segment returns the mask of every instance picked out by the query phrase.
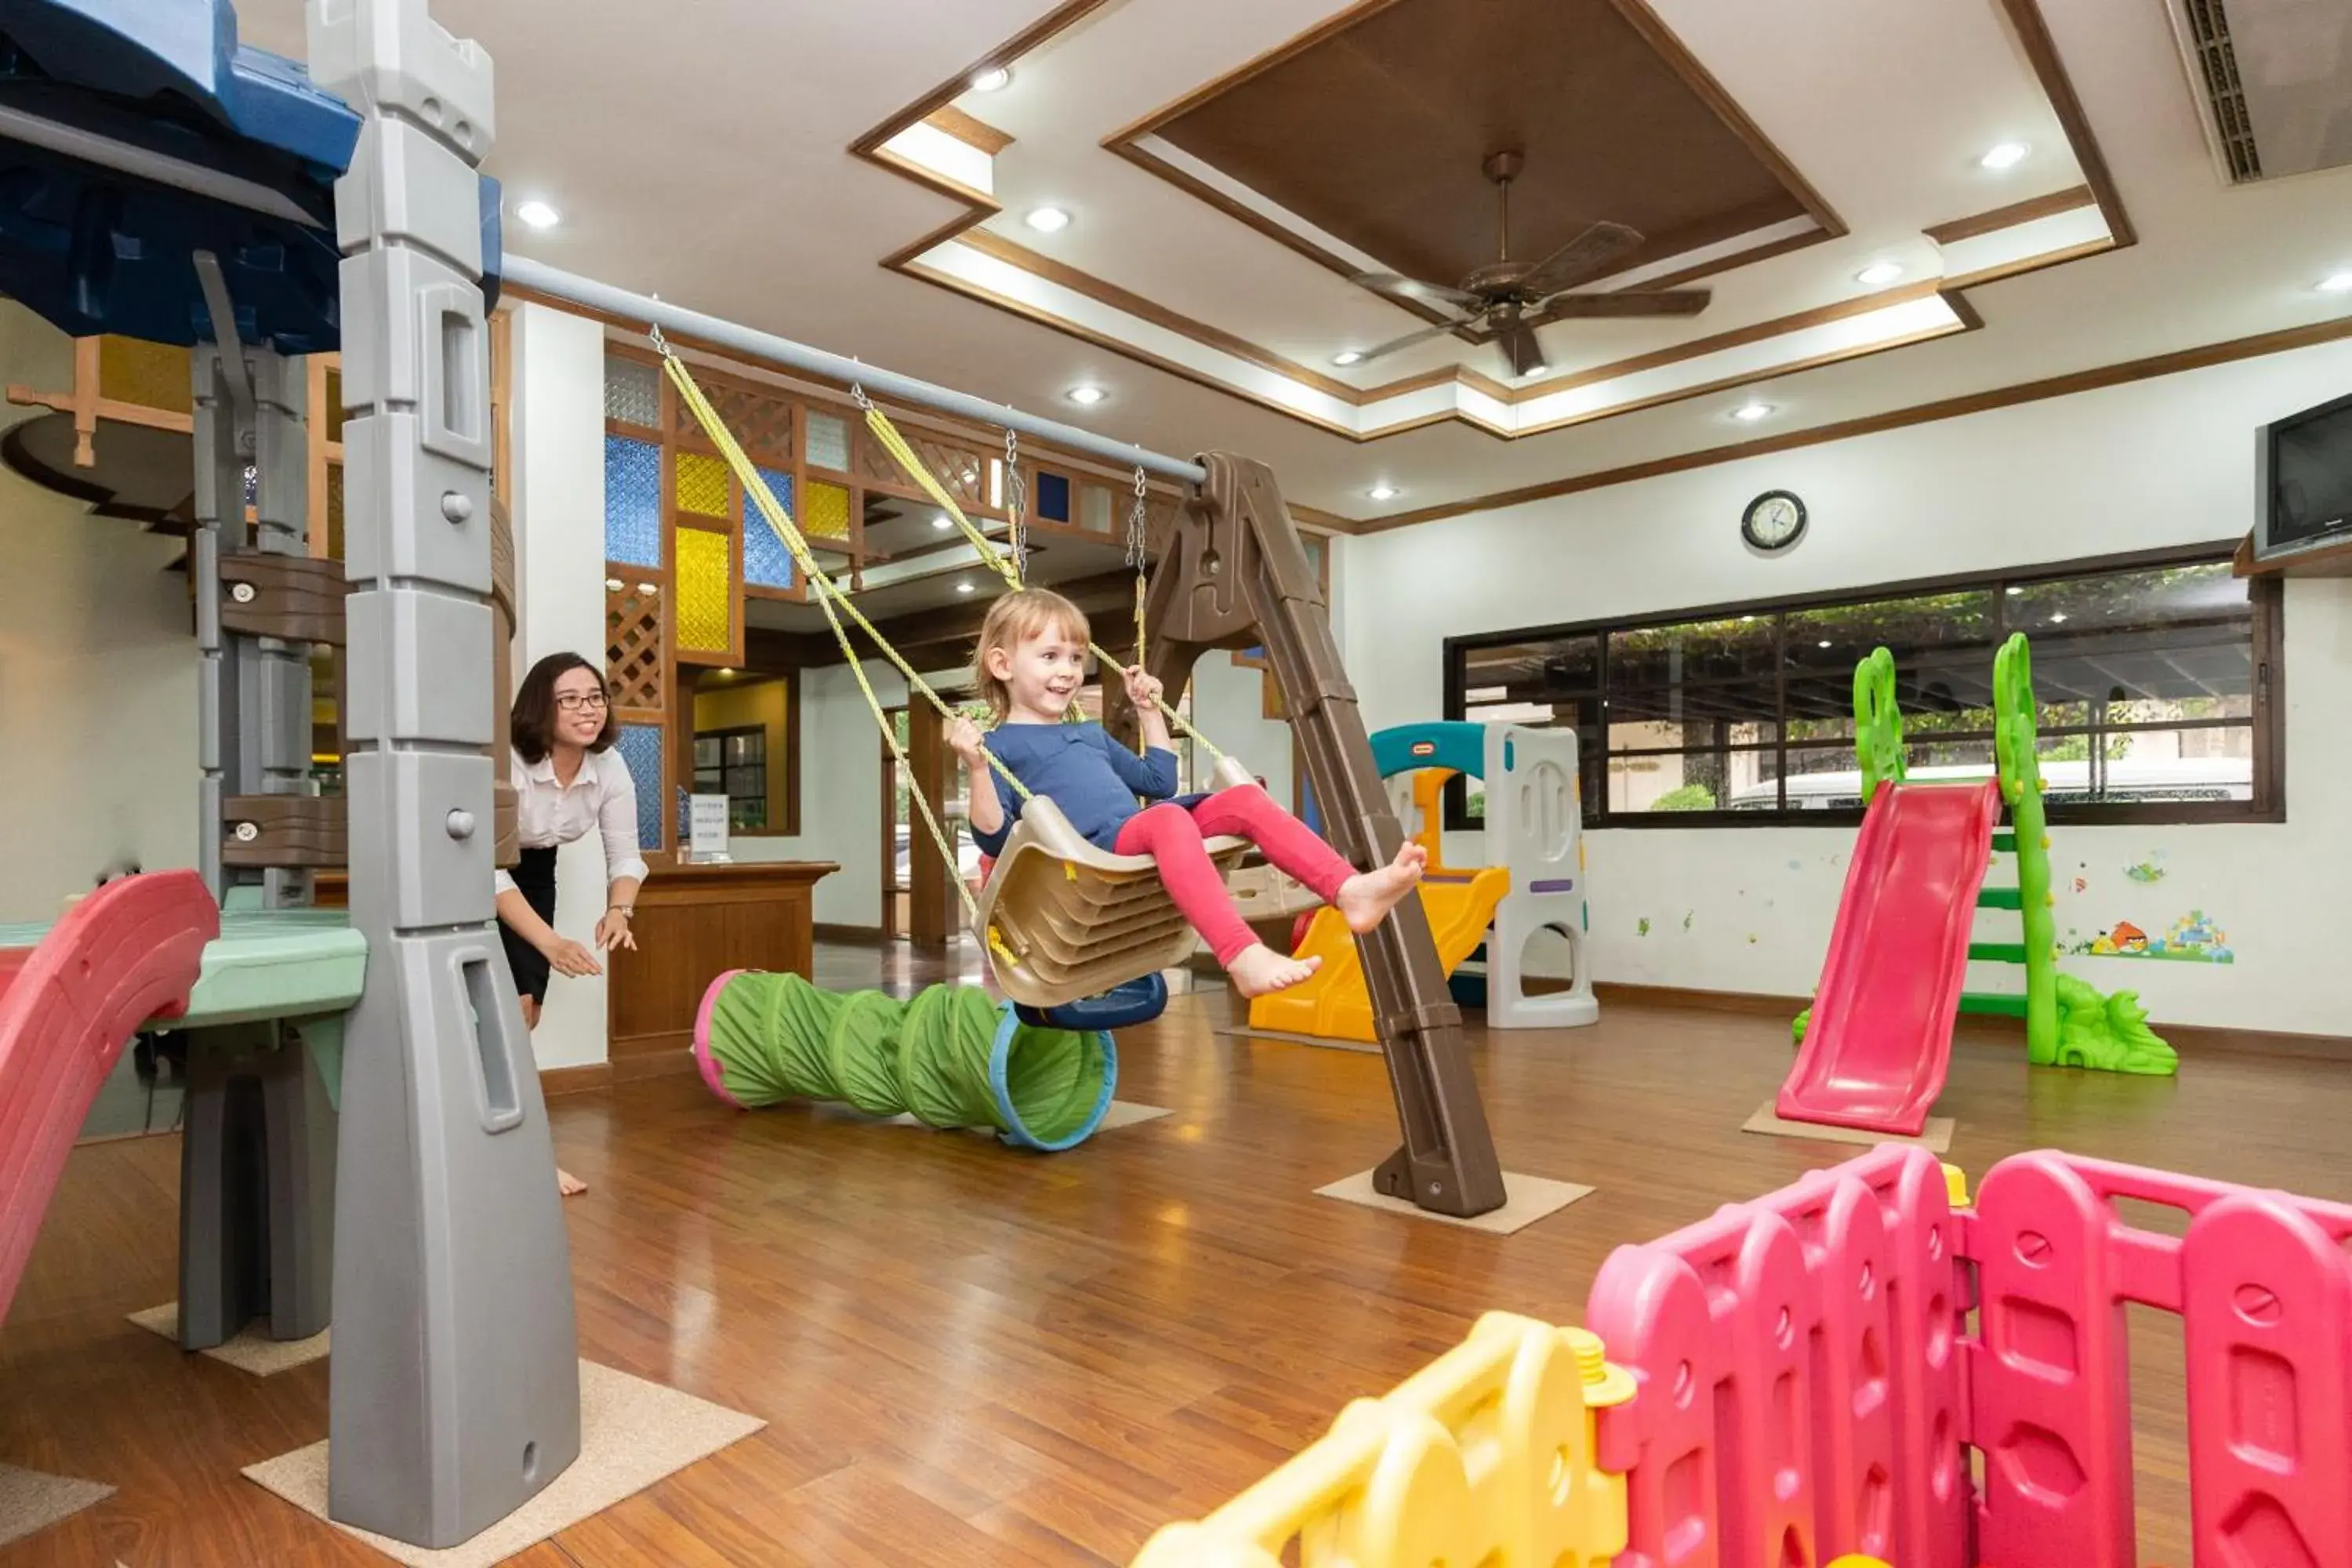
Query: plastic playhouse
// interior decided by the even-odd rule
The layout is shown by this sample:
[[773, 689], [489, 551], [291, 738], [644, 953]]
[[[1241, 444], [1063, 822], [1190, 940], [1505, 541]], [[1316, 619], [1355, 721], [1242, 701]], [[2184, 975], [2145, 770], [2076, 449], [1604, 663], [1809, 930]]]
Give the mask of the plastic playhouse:
[[[2246, 1568], [2329, 1568], [2352, 1562], [2352, 1384], [2345, 1352], [2352, 1339], [2352, 1206], [2047, 1152], [2013, 1156], [1992, 1168], [1969, 1208], [1958, 1173], [1916, 1148], [1887, 1145], [1655, 1241], [1617, 1248], [1594, 1280], [1582, 1331], [1489, 1313], [1459, 1346], [1383, 1397], [1351, 1403], [1324, 1438], [1204, 1520], [1164, 1527], [1134, 1561], [1135, 1568], [1424, 1568], [1431, 1563], [1595, 1568], [1716, 1568], [1877, 1563], [1901, 1568], [2137, 1568], [2126, 1303], [2182, 1319], [2193, 1563]], [[2159, 1204], [2189, 1216], [2179, 1238], [2128, 1224], [2117, 1200]]]
[[[1370, 736], [1373, 759], [1398, 816], [1430, 857], [1419, 895], [1456, 1001], [1485, 1005], [1489, 1028], [1569, 1027], [1597, 1022], [1598, 1009], [1585, 960], [1586, 908], [1577, 737], [1571, 730], [1451, 721], [1391, 727]], [[1318, 910], [1292, 944], [1297, 956], [1319, 956], [1323, 965], [1307, 983], [1253, 1000], [1248, 1022], [1255, 1030], [1363, 1041], [1375, 1039], [1371, 1006], [1353, 938], [1335, 910]], [[1478, 780], [1485, 788], [1485, 815], [1477, 865], [1449, 866], [1444, 854], [1444, 791], [1455, 775]], [[1527, 948], [1542, 931], [1554, 933], [1570, 946], [1571, 981], [1559, 990], [1530, 994], [1524, 969]]]
[[[2049, 850], [2028, 639], [2014, 633], [1996, 655], [1994, 687], [1996, 777], [1929, 781], [1908, 776], [1892, 653], [1881, 647], [1857, 666], [1854, 680], [1855, 734], [1865, 818], [1849, 868], [1815, 1005], [1795, 1021], [1801, 1053], [1775, 1106], [1782, 1120], [1916, 1135], [1946, 1079], [1953, 1024], [1961, 1012], [2022, 1017], [2030, 1062], [2159, 1075], [2177, 1070], [2173, 1049], [2150, 1031], [2134, 994], [2102, 994], [2084, 981], [2058, 973]], [[1967, 991], [1969, 963], [1999, 963], [2024, 970], [2022, 993]], [[2016, 911], [2021, 929], [2017, 941], [1974, 941], [1978, 910]], [[2000, 853], [2014, 858], [2015, 884], [1986, 887], [1989, 871]]]

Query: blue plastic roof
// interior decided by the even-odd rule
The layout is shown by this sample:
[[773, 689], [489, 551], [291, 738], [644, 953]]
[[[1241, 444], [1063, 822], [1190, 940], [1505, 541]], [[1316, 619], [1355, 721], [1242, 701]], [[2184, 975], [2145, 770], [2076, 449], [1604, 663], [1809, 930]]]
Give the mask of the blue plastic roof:
[[[212, 338], [209, 315], [189, 256], [201, 248], [219, 258], [243, 337], [292, 353], [331, 351], [341, 343], [332, 187], [355, 147], [361, 120], [339, 99], [316, 88], [298, 63], [240, 45], [230, 0], [0, 0], [0, 289], [74, 336], [108, 332], [183, 345]], [[494, 298], [500, 235], [497, 183], [482, 182], [486, 289]], [[225, 189], [198, 194], [175, 183], [189, 167], [234, 183]]]

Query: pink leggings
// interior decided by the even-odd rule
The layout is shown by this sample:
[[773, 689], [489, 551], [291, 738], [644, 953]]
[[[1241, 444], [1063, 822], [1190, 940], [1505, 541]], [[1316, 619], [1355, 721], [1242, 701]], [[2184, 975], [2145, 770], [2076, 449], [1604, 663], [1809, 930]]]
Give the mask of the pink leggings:
[[1258, 941], [1233, 905], [1203, 844], [1207, 837], [1235, 835], [1255, 843], [1272, 864], [1330, 903], [1355, 870], [1313, 831], [1276, 805], [1260, 786], [1250, 784], [1219, 790], [1188, 809], [1170, 802], [1149, 806], [1123, 825], [1115, 844], [1117, 854], [1148, 855], [1156, 860], [1172, 901], [1208, 942], [1221, 965], [1228, 967], [1241, 952]]

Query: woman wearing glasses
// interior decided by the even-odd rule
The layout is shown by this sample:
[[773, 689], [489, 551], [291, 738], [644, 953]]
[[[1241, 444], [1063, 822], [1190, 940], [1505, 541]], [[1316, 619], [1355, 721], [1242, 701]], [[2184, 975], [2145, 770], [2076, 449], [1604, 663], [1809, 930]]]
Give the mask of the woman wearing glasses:
[[[604, 679], [596, 668], [577, 654], [559, 653], [543, 658], [526, 674], [515, 699], [511, 718], [511, 779], [517, 793], [520, 859], [512, 873], [498, 871], [496, 903], [503, 942], [527, 1026], [536, 1028], [551, 971], [576, 977], [602, 973], [596, 953], [619, 946], [636, 947], [630, 928], [634, 897], [648, 869], [640, 857], [634, 783], [622, 758], [610, 750], [616, 737]], [[554, 931], [558, 848], [593, 831], [603, 838], [608, 888], [605, 909], [593, 931], [593, 950]], [[559, 1168], [559, 1189], [567, 1197], [585, 1190], [584, 1184]]]

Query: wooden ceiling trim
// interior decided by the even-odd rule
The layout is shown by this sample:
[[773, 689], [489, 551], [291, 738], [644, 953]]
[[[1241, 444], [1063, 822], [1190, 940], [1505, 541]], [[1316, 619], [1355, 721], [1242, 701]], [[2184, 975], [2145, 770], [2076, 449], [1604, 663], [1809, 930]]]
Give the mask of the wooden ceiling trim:
[[1930, 226], [1922, 231], [1926, 237], [1941, 247], [2040, 220], [2096, 203], [2097, 197], [2087, 184], [2080, 184], [1966, 217]]
[[870, 158], [883, 144], [939, 110], [950, 107], [968, 90], [971, 77], [988, 69], [1010, 69], [1022, 58], [1103, 7], [1111, 0], [1065, 0], [1063, 4], [909, 104], [871, 128], [850, 145], [853, 154]]
[[1016, 138], [950, 104], [932, 110], [919, 121], [993, 158], [1013, 144]]
[[2063, 130], [2084, 182], [2095, 197], [2117, 249], [2137, 244], [2137, 236], [2097, 140], [2062, 60], [2039, 0], [2000, 0], [2002, 7]]
[[1559, 479], [1356, 521], [1354, 535], [1363, 536], [1713, 466], [2172, 374], [2352, 338], [2352, 318], [2342, 319], [2234, 339], [1973, 394], [1961, 395], [1908, 407]]

